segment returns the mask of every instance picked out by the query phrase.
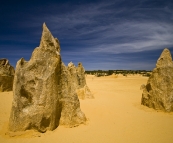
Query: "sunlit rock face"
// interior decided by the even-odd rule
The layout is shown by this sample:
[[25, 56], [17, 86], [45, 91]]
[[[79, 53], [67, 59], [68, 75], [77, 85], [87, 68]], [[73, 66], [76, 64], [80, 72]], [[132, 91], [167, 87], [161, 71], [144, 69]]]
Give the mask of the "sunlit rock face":
[[161, 55], [157, 61], [156, 66], [152, 72], [151, 76], [150, 76], [146, 85], [144, 89], [143, 90], [142, 96], [141, 103], [142, 104], [151, 108], [152, 108], [169, 112], [173, 111], [173, 66], [172, 57], [170, 52], [168, 49], [164, 49]]
[[[41, 39], [39, 47], [35, 48], [29, 61], [25, 61], [23, 58], [18, 61], [16, 66], [16, 70], [14, 79], [13, 92], [14, 95], [9, 123], [9, 131], [23, 131], [29, 129], [35, 129], [41, 132], [44, 132], [48, 130], [53, 130], [58, 127], [59, 123], [63, 120], [63, 125], [69, 125], [75, 122], [75, 126], [85, 122], [86, 119], [85, 116], [80, 109], [80, 104], [78, 98], [73, 90], [67, 89], [74, 87], [70, 85], [64, 85], [66, 81], [71, 80], [69, 76], [63, 76], [66, 75], [63, 64], [61, 60], [60, 51], [60, 45], [58, 39], [53, 37], [51, 33], [44, 23], [43, 26], [43, 30]], [[74, 113], [67, 117], [66, 112], [69, 113]], [[79, 115], [82, 118], [78, 118]], [[68, 120], [74, 120], [71, 122]], [[62, 119], [66, 118], [66, 120]]]
[[87, 99], [85, 98], [89, 99], [93, 99], [94, 97], [92, 93], [87, 85], [84, 86], [84, 87], [77, 90], [77, 94], [80, 99]]
[[13, 83], [14, 75], [15, 71], [14, 69], [10, 64], [8, 60], [9, 59], [0, 59], [0, 92], [8, 91], [12, 91]]

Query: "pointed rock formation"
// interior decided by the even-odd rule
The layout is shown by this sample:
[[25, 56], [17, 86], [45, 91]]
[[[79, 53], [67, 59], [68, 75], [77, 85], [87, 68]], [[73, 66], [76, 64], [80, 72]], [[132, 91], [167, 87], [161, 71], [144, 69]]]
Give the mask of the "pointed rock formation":
[[168, 112], [169, 112], [173, 111], [173, 64], [171, 54], [169, 50], [168, 49], [164, 49], [160, 57], [157, 62], [156, 67], [152, 72], [152, 73], [148, 80], [147, 85], [143, 88], [143, 92], [142, 96], [141, 103], [142, 104], [151, 108], [162, 110]]
[[10, 65], [8, 60], [6, 59], [0, 59], [0, 92], [8, 91], [12, 91], [13, 84], [14, 74], [14, 68]]
[[[45, 132], [47, 130], [53, 130], [58, 127], [60, 121], [61, 115], [63, 119], [66, 116], [68, 116], [69, 120], [75, 120], [79, 114], [83, 114], [83, 118], [76, 122], [75, 124], [85, 122], [85, 115], [81, 112], [80, 107], [79, 101], [77, 97], [71, 99], [75, 93], [72, 86], [66, 86], [66, 81], [70, 80], [68, 76], [67, 77], [65, 72], [64, 67], [61, 61], [60, 51], [60, 47], [58, 39], [54, 38], [48, 28], [43, 23], [43, 30], [41, 39], [39, 47], [35, 48], [32, 54], [31, 58], [27, 63], [23, 58], [18, 61], [16, 66], [16, 70], [14, 80], [14, 85], [13, 94], [14, 94], [11, 112], [9, 123], [9, 131], [23, 131], [29, 129], [35, 129], [41, 132]], [[75, 112], [75, 114], [71, 114], [71, 116], [64, 115], [65, 111], [69, 113]], [[67, 122], [63, 122], [66, 125], [71, 123]], [[74, 106], [71, 105], [73, 102]]]
[[22, 131], [33, 128], [41, 132], [45, 132], [47, 129], [52, 130], [57, 127], [61, 112], [61, 105], [59, 101], [60, 97], [61, 97], [60, 92], [61, 88], [60, 84], [61, 66], [61, 58], [58, 52], [60, 50], [58, 41], [55, 40], [47, 28], [45, 24], [43, 24], [43, 31], [40, 46], [33, 51], [31, 59], [27, 63], [23, 58], [18, 61], [16, 67], [16, 71], [14, 79], [13, 94], [14, 94], [10, 119], [9, 126], [10, 131]]

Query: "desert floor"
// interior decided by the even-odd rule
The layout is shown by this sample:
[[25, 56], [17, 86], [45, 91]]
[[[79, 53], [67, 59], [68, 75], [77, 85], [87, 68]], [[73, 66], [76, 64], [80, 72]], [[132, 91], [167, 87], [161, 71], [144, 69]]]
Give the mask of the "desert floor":
[[[27, 131], [23, 133], [16, 133], [19, 135], [12, 137], [10, 137], [7, 130], [12, 100], [12, 92], [8, 92], [0, 93], [0, 143], [15, 143], [19, 142], [32, 143], [38, 143], [36, 142], [44, 143], [53, 142], [60, 143], [173, 143], [173, 113], [165, 113], [160, 111], [156, 111], [140, 104], [142, 92], [143, 91], [139, 89], [142, 84], [146, 84], [148, 78], [137, 75], [135, 76], [126, 76], [128, 77], [119, 76], [116, 78], [112, 76], [108, 77], [94, 77], [88, 74], [87, 79], [87, 83], [90, 89], [93, 93], [96, 99], [89, 99], [81, 100], [81, 108], [87, 117], [88, 121], [86, 125], [81, 125], [77, 127], [71, 128], [66, 128], [60, 125], [55, 131], [49, 131], [45, 133], [40, 133], [33, 131]], [[9, 134], [12, 136], [14, 134]]]

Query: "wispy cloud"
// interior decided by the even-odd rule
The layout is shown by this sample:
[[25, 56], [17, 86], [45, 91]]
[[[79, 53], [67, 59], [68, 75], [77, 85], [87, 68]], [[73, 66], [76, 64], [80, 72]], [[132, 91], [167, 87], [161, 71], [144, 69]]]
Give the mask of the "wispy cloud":
[[[20, 20], [16, 25], [17, 30], [24, 30], [10, 36], [12, 37], [0, 35], [0, 38], [8, 42], [3, 46], [8, 46], [9, 41], [17, 44], [19, 50], [23, 47], [17, 43], [21, 43], [31, 50], [40, 44], [39, 43], [41, 32], [41, 23], [46, 22], [48, 27], [54, 36], [58, 38], [60, 41], [62, 51], [63, 59], [71, 61], [71, 60], [76, 61], [82, 60], [86, 65], [90, 65], [90, 67], [97, 67], [103, 65], [107, 65], [103, 67], [123, 67], [114, 63], [119, 62], [122, 66], [125, 59], [124, 54], [129, 53], [126, 55], [128, 59], [132, 58], [133, 64], [128, 61], [129, 67], [137, 67], [142, 64], [147, 65], [142, 67], [151, 68], [151, 64], [139, 60], [138, 56], [134, 61], [130, 54], [130, 53], [145, 54], [147, 60], [146, 51], [159, 51], [166, 47], [172, 49], [173, 47], [173, 39], [172, 41], [173, 33], [173, 10], [170, 1], [156, 2], [149, 0], [141, 1], [143, 0], [136, 1], [117, 0], [115, 1], [111, 1], [93, 2], [82, 4], [65, 3], [61, 4], [51, 3], [41, 8], [37, 7], [32, 8], [28, 14], [26, 15], [28, 19]], [[28, 58], [31, 53], [25, 52], [24, 47], [21, 53], [28, 53]], [[16, 56], [20, 54], [16, 52]], [[159, 55], [161, 53], [155, 52]], [[155, 66], [153, 61], [152, 65]], [[101, 56], [104, 55], [104, 58]], [[152, 60], [156, 61], [156, 59]]]
[[[71, 13], [56, 15], [48, 16], [46, 19], [50, 25], [54, 35], [58, 35], [63, 43], [69, 44], [69, 46], [73, 47], [80, 52], [80, 50], [84, 51], [93, 52], [116, 53], [133, 52], [151, 50], [158, 49], [166, 47], [173, 47], [173, 42], [172, 38], [173, 36], [173, 26], [170, 19], [167, 21], [163, 21], [163, 19], [158, 19], [158, 16], [165, 19], [165, 13], [169, 10], [166, 8], [154, 8], [156, 9], [140, 8], [136, 7], [129, 9], [129, 7], [125, 8], [116, 8], [107, 9], [114, 3], [100, 3], [99, 5], [93, 4], [88, 5], [79, 7]], [[84, 48], [78, 48], [82, 46]], [[150, 16], [150, 11], [152, 13]]]

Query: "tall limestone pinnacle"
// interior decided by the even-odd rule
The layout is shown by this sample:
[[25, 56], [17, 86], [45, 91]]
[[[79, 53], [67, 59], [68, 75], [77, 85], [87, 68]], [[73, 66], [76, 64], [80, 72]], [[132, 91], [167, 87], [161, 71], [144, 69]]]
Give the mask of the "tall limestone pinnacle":
[[162, 110], [168, 112], [169, 112], [173, 111], [173, 66], [172, 57], [170, 52], [167, 48], [165, 49], [164, 49], [161, 55], [157, 61], [156, 66], [152, 72], [151, 76], [150, 76], [146, 85], [144, 89], [143, 90], [142, 96], [141, 103], [142, 104], [151, 108]]
[[[63, 125], [71, 126], [75, 126], [85, 122], [86, 118], [80, 109], [80, 105], [79, 101], [75, 92], [71, 93], [71, 91], [65, 92], [72, 85], [64, 86], [66, 80], [70, 80], [69, 77], [63, 76], [64, 71], [63, 69], [65, 68], [61, 60], [60, 51], [60, 47], [58, 39], [54, 38], [49, 30], [45, 24], [43, 24], [43, 30], [41, 39], [39, 47], [35, 48], [29, 61], [25, 61], [22, 57], [17, 63], [13, 86], [13, 100], [10, 118], [9, 123], [9, 130], [14, 132], [17, 131], [22, 131], [30, 129], [35, 129], [41, 132], [44, 132], [48, 130], [53, 130], [59, 126], [60, 120], [63, 121]], [[72, 113], [70, 116], [66, 113]]]

